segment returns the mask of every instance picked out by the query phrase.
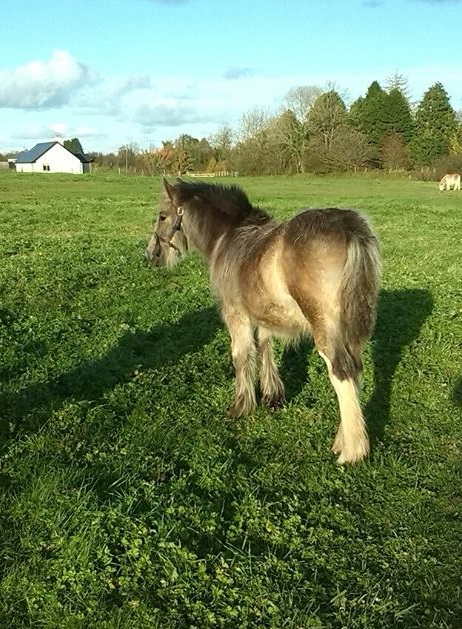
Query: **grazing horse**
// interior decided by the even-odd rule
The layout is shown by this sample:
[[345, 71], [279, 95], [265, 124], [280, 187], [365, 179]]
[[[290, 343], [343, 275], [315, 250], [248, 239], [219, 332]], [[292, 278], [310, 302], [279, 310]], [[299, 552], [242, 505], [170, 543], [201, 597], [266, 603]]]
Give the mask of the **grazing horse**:
[[177, 180], [173, 185], [164, 180], [165, 191], [155, 229], [146, 250], [147, 261], [156, 266], [172, 265], [189, 250], [197, 250], [205, 259], [210, 269], [211, 283], [221, 303], [222, 315], [230, 333], [235, 374], [235, 399], [228, 413], [235, 418], [250, 413], [256, 406], [255, 379], [257, 364], [263, 403], [271, 407], [281, 404], [284, 398], [284, 388], [273, 356], [272, 339], [275, 335], [293, 342], [307, 335], [312, 335], [317, 350], [327, 364], [329, 376], [338, 399], [341, 421], [332, 449], [340, 463], [354, 463], [369, 453], [369, 441], [358, 395], [362, 365], [362, 348], [371, 335], [375, 321], [380, 275], [379, 244], [367, 220], [355, 210], [333, 208], [305, 210], [288, 220], [281, 222], [272, 219], [267, 212], [251, 204], [247, 196], [239, 187]]
[[439, 183], [439, 190], [442, 191], [446, 188], [446, 190], [450, 190], [452, 186], [453, 190], [461, 190], [461, 178], [460, 174], [455, 173], [453, 174], [447, 174], [443, 176]]

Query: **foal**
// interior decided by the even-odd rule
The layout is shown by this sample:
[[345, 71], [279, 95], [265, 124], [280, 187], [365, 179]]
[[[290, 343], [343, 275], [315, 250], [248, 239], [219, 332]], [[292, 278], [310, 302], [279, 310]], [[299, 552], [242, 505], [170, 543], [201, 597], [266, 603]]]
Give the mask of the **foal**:
[[362, 365], [361, 355], [364, 344], [370, 337], [375, 322], [380, 273], [380, 261], [378, 241], [365, 218], [354, 210], [328, 209], [305, 210], [285, 222], [276, 222], [264, 210], [252, 205], [244, 192], [236, 186], [225, 186], [177, 180], [173, 185], [164, 180], [165, 193], [153, 235], [146, 250], [147, 260], [156, 266], [172, 265], [190, 249], [199, 251], [209, 266], [212, 285], [221, 303], [222, 315], [230, 333], [235, 374], [235, 399], [229, 410], [230, 416], [237, 417], [250, 413], [256, 407], [255, 380], [257, 365], [263, 402], [269, 406], [279, 405], [284, 400], [284, 388], [273, 356], [272, 337], [276, 335], [290, 342], [311, 334], [317, 350], [326, 363], [330, 379], [338, 398], [341, 421], [332, 449], [340, 463], [354, 463], [369, 453], [369, 441], [358, 395]]

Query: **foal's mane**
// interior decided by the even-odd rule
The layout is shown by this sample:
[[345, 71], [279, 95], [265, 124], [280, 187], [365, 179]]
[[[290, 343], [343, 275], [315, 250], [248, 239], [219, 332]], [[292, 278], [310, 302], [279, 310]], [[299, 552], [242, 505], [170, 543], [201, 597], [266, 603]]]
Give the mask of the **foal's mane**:
[[271, 216], [264, 210], [256, 206], [252, 205], [247, 195], [241, 188], [236, 185], [231, 185], [213, 184], [202, 182], [191, 182], [178, 179], [175, 183], [175, 187], [182, 199], [187, 200], [198, 196], [204, 204], [211, 205], [214, 209], [218, 209], [242, 224], [263, 224], [271, 220]]

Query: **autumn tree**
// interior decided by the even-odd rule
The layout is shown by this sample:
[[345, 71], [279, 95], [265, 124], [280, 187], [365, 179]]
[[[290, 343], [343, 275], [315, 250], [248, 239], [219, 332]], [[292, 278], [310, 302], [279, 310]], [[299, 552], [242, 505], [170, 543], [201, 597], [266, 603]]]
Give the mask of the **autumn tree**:
[[200, 140], [187, 134], [181, 134], [174, 142], [174, 147], [176, 154], [177, 163], [179, 172], [183, 174], [188, 171], [204, 171], [209, 160], [212, 154], [212, 148], [207, 140], [203, 138]]
[[234, 139], [234, 133], [231, 127], [227, 125], [223, 125], [216, 133], [209, 138], [209, 142], [213, 153], [209, 160], [207, 168], [208, 171], [212, 172], [229, 171], [232, 167], [232, 158]]
[[138, 159], [143, 172], [146, 171], [147, 174], [152, 175], [161, 174], [162, 172], [161, 162], [159, 152], [159, 150], [152, 146], [148, 148], [141, 151], [138, 156]]
[[117, 164], [120, 169], [124, 169], [126, 171], [135, 169], [136, 167], [137, 156], [139, 152], [139, 147], [135, 142], [131, 142], [126, 144], [119, 147], [117, 157]]
[[162, 141], [162, 146], [157, 150], [158, 156], [159, 169], [161, 174], [170, 174], [174, 172], [175, 152], [174, 146], [172, 141], [168, 140], [166, 141]]
[[393, 131], [385, 137], [381, 148], [382, 162], [383, 168], [392, 171], [407, 169], [411, 166], [410, 160], [406, 145], [402, 135]]

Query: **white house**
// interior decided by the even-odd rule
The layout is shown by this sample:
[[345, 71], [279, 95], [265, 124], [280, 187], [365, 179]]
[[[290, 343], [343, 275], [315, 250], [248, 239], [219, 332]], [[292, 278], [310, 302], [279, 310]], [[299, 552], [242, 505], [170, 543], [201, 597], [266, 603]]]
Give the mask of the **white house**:
[[51, 141], [37, 144], [30, 150], [24, 151], [17, 156], [15, 165], [17, 172], [63, 172], [77, 174], [87, 173], [91, 171], [91, 158], [81, 153], [75, 154], [63, 146], [62, 142], [56, 141]]

